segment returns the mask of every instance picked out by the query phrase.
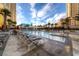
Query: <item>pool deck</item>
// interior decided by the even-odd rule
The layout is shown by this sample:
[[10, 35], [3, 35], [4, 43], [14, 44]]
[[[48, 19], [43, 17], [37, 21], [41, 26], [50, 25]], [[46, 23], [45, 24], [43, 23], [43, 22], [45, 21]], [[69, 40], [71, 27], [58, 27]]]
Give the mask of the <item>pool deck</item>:
[[[62, 44], [58, 43], [54, 41], [51, 41], [51, 40], [44, 40], [45, 43], [44, 43], [44, 46], [42, 48], [36, 47], [40, 49], [37, 49], [37, 51], [35, 53], [32, 53], [34, 51], [30, 52], [28, 54], [26, 54], [26, 48], [25, 47], [20, 48], [22, 46], [20, 45], [20, 41], [17, 39], [17, 36], [14, 35], [10, 35], [9, 39], [8, 39], [6, 47], [5, 48], [3, 53], [3, 56], [21, 56], [21, 55], [33, 55], [36, 54], [36, 55], [39, 54], [39, 55], [55, 55], [53, 53], [57, 52], [55, 50], [58, 48], [61, 48]], [[59, 46], [59, 44], [61, 45]], [[56, 49], [53, 48], [56, 48]], [[54, 52], [52, 53], [52, 52]], [[49, 52], [50, 51], [50, 52]], [[32, 54], [31, 54], [32, 53]]]
[[21, 46], [19, 46], [19, 42], [16, 36], [15, 35], [11, 35], [8, 40], [5, 48], [2, 56], [20, 56], [24, 53], [22, 52], [21, 52], [17, 49]]
[[[18, 39], [16, 35], [10, 35], [9, 39], [8, 40], [6, 44], [6, 46], [3, 53], [2, 56], [23, 56], [24, 55], [24, 56], [27, 56], [28, 55], [30, 56], [30, 55], [33, 56], [34, 55], [36, 56], [36, 55], [41, 55], [41, 56], [44, 56], [44, 55], [47, 56], [47, 55], [52, 55], [53, 57], [54, 55], [66, 55], [64, 54], [65, 52], [64, 52], [64, 44], [61, 43], [53, 40], [46, 39], [44, 40], [44, 44], [41, 49], [41, 47], [36, 48], [36, 50], [33, 50], [32, 52], [29, 52], [28, 54], [26, 54], [26, 51], [27, 50], [25, 46], [21, 48], [20, 48], [21, 47], [20, 41]], [[79, 52], [79, 49], [78, 49], [79, 47], [77, 47], [79, 44], [76, 44], [76, 42], [73, 41], [72, 43], [73, 43], [73, 48], [77, 47], [76, 50], [74, 49], [74, 52], [73, 51], [74, 55], [79, 55], [79, 53], [78, 53]], [[78, 52], [75, 51], [78, 51]], [[75, 46], [75, 45], [77, 45]], [[75, 44], [75, 45], [74, 45]], [[76, 54], [77, 53], [77, 54]]]

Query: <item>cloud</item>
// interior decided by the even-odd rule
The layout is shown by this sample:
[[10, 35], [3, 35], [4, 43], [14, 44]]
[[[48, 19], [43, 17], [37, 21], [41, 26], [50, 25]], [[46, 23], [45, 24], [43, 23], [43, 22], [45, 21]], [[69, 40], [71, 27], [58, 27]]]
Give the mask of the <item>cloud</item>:
[[35, 5], [35, 3], [32, 3], [30, 4], [31, 8], [30, 7], [32, 18], [36, 18], [36, 11], [34, 7]]
[[32, 25], [38, 25], [39, 23], [38, 24], [39, 21], [34, 18], [35, 19], [33, 19], [30, 21], [34, 24]]
[[62, 18], [65, 18], [66, 17], [66, 13], [59, 13], [61, 14], [58, 13], [53, 16], [54, 17], [48, 18], [46, 22], [49, 23], [47, 22], [56, 23]]
[[[52, 5], [48, 3], [48, 4], [45, 5], [44, 8], [42, 8], [39, 12], [38, 10], [38, 13], [34, 7], [35, 7], [35, 4], [29, 4], [31, 5], [31, 9], [30, 10], [32, 11], [31, 15], [32, 13], [32, 18], [31, 23], [32, 21], [33, 25], [44, 25], [46, 23], [40, 21], [44, 19], [45, 19], [45, 18], [50, 16], [51, 15], [46, 15], [49, 10], [50, 12]], [[47, 24], [48, 22], [55, 23], [59, 21], [59, 19], [60, 19], [66, 16], [66, 13], [57, 13], [52, 17], [51, 17], [46, 20], [45, 20]], [[57, 7], [56, 5], [56, 7], [51, 10], [55, 10]], [[36, 11], [37, 13], [37, 14], [36, 16]], [[56, 10], [55, 12], [57, 12]]]
[[[51, 14], [48, 14], [41, 18], [43, 19], [43, 20], [50, 17], [51, 16], [57, 13], [59, 11], [57, 10], [56, 10], [58, 6], [53, 7], [53, 4], [52, 7], [49, 12]], [[54, 11], [54, 12], [53, 13], [53, 11]]]
[[17, 25], [21, 24], [21, 23], [25, 22], [26, 18], [21, 14], [19, 13], [16, 18], [17, 20]]
[[51, 8], [51, 3], [50, 5], [49, 3], [45, 5], [44, 8], [39, 11], [38, 10], [37, 16], [39, 17], [43, 17]]
[[17, 14], [16, 17], [17, 25], [21, 24], [23, 21], [24, 23], [26, 18], [23, 16], [22, 11], [22, 7], [18, 5], [15, 7], [17, 8], [16, 13]]
[[[20, 24], [24, 22], [25, 23], [26, 22], [26, 23], [30, 23], [30, 22], [33, 23], [33, 25], [43, 25], [47, 23], [50, 21], [51, 23], [55, 23], [58, 22], [60, 18], [62, 18], [66, 16], [66, 13], [62, 11], [60, 11], [64, 13], [60, 13], [58, 9], [59, 6], [49, 3], [44, 5], [43, 8], [39, 9], [40, 7], [38, 7], [39, 10], [37, 11], [37, 9], [35, 7], [38, 4], [35, 4], [35, 3], [31, 3], [29, 7], [30, 7], [30, 11], [28, 12], [29, 14], [28, 15], [31, 13], [31, 17], [30, 17], [24, 14], [23, 12], [27, 12], [27, 11], [24, 10], [22, 7], [22, 6], [19, 5], [18, 3], [16, 8], [18, 9], [16, 10], [17, 16], [16, 16], [16, 19], [17, 19], [17, 24]], [[26, 19], [29, 18], [30, 20]], [[27, 18], [25, 16], [27, 16]], [[32, 11], [30, 12], [30, 11]], [[51, 16], [53, 16], [51, 17]], [[41, 6], [41, 5], [40, 5]], [[27, 8], [27, 7], [26, 7]], [[53, 12], [54, 11], [54, 12]], [[54, 15], [54, 16], [53, 15]], [[26, 21], [27, 20], [27, 21]]]
[[39, 25], [44, 25], [46, 23], [39, 21], [41, 20], [33, 19], [32, 18], [31, 23], [34, 25], [32, 26]]
[[59, 14], [54, 18], [56, 23], [57, 22], [62, 18], [65, 18], [66, 17], [66, 13], [61, 13]]
[[51, 21], [55, 20], [56, 17], [58, 17], [58, 14], [56, 14], [52, 17], [47, 19], [47, 23], [49, 22], [53, 22]]
[[36, 8], [35, 10], [35, 3], [32, 3], [30, 4], [31, 8], [30, 9], [32, 13], [30, 14], [32, 14], [32, 18], [41, 17], [45, 16], [45, 15], [51, 8], [51, 4], [49, 4], [49, 3], [44, 6], [44, 8], [43, 8], [39, 11], [37, 12]]
[[17, 4], [16, 7], [16, 9], [17, 13], [18, 13], [22, 11], [22, 7]]
[[35, 22], [37, 23], [33, 23], [33, 26], [38, 25], [44, 25], [45, 23], [38, 21]]

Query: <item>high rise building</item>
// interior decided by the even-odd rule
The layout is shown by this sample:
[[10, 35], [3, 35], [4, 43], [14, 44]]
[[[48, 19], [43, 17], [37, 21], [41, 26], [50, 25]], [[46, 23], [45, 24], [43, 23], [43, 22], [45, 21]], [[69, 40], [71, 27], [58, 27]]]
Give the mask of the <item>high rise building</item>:
[[67, 3], [66, 7], [67, 5], [67, 17], [71, 17], [71, 20], [69, 22], [70, 24], [68, 25], [72, 28], [79, 28], [79, 21], [75, 19], [75, 16], [79, 14], [79, 3]]
[[4, 6], [1, 2], [0, 4], [0, 9], [3, 8], [4, 8]]
[[[6, 9], [4, 8], [8, 9], [11, 13], [11, 17], [7, 16], [7, 19], [11, 19], [12, 21], [16, 22], [16, 4], [14, 3], [0, 3], [0, 11], [2, 9]], [[2, 21], [4, 21], [4, 19], [3, 19], [1, 14], [0, 17], [1, 18], [2, 18], [1, 20], [0, 18], [0, 22], [1, 25], [3, 25], [3, 22], [1, 22]]]
[[4, 7], [8, 9], [11, 13], [11, 19], [12, 21], [16, 21], [16, 4], [14, 3], [4, 3]]
[[70, 17], [75, 17], [79, 12], [79, 3], [67, 3], [67, 16]]
[[15, 3], [11, 3], [10, 6], [11, 16], [12, 14], [11, 19], [14, 21], [16, 21], [16, 4]]
[[5, 8], [4, 7], [4, 6], [1, 2], [0, 5], [0, 29], [2, 27], [4, 20], [2, 19], [4, 19], [2, 14], [1, 13], [1, 9]]

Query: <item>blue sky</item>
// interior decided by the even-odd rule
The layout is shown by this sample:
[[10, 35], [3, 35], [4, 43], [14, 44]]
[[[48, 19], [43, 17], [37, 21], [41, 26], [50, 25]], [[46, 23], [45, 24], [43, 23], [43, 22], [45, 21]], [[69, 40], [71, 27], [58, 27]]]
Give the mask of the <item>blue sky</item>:
[[17, 25], [18, 25], [22, 23], [31, 24], [32, 23], [34, 25], [43, 25], [49, 23], [47, 22], [54, 23], [58, 22], [60, 18], [66, 17], [66, 4], [64, 3], [17, 3], [16, 6], [16, 12], [17, 16], [16, 14]]

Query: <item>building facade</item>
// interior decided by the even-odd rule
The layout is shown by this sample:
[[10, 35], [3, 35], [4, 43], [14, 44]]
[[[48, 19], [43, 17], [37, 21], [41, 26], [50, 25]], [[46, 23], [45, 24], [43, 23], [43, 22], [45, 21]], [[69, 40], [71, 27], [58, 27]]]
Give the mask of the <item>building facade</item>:
[[73, 17], [79, 13], [79, 4], [77, 3], [67, 3], [67, 16], [69, 17]]
[[[7, 16], [7, 19], [11, 19], [12, 21], [16, 22], [16, 4], [14, 3], [0, 3], [0, 11], [1, 9], [5, 9], [5, 8], [9, 10], [11, 13], [11, 17], [9, 16]], [[1, 26], [2, 25], [4, 24], [2, 24], [3, 22], [2, 22], [0, 22]], [[1, 21], [2, 20], [3, 21], [5, 20], [3, 19], [1, 19], [0, 20]], [[8, 24], [7, 21], [6, 23]], [[1, 14], [1, 16], [2, 16], [2, 15]]]
[[69, 24], [70, 22], [69, 27], [74, 28], [79, 28], [79, 21], [75, 19], [75, 17], [78, 13], [79, 15], [79, 3], [67, 3], [67, 17], [71, 17], [71, 18], [69, 22]]
[[16, 21], [16, 4], [15, 3], [11, 3], [10, 6], [11, 16], [12, 14], [11, 19], [14, 21]]
[[2, 14], [1, 13], [1, 9], [5, 8], [4, 7], [4, 6], [1, 2], [0, 5], [0, 29], [2, 27], [4, 20], [2, 19], [4, 19]]
[[11, 17], [12, 21], [16, 21], [16, 4], [14, 3], [4, 3], [4, 7], [10, 11], [11, 13]]

